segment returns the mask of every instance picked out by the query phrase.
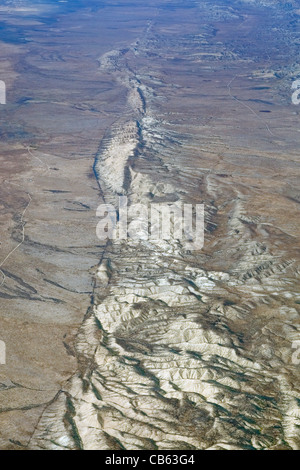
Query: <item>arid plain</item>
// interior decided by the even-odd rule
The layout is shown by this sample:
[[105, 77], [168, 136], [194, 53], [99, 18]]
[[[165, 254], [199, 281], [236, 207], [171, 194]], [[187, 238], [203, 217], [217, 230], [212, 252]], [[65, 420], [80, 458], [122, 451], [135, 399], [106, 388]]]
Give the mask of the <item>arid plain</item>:
[[[299, 363], [294, 345], [300, 341], [299, 304], [299, 205], [300, 201], [299, 106], [292, 103], [292, 82], [300, 77], [299, 31], [300, 10], [297, 2], [253, 1], [152, 1], [149, 7], [137, 1], [33, 2], [5, 0], [0, 8], [0, 77], [7, 85], [7, 104], [0, 107], [0, 242], [0, 339], [6, 343], [6, 365], [0, 365], [0, 449], [299, 449], [300, 400]], [[117, 205], [119, 195], [127, 195], [129, 203], [184, 203], [205, 205], [205, 244], [201, 251], [187, 251], [177, 239], [155, 242], [147, 240], [98, 241], [96, 207], [105, 202]]]

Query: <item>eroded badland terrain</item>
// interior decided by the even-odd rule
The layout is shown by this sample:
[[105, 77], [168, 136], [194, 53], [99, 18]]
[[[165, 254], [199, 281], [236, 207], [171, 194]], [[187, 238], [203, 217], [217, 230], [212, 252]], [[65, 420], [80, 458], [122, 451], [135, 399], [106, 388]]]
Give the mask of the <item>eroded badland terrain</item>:
[[[0, 339], [6, 343], [6, 365], [0, 365], [0, 448], [11, 449], [300, 449], [300, 398], [299, 366], [294, 342], [300, 341], [299, 306], [299, 209], [300, 205], [299, 107], [291, 102], [292, 84], [300, 75], [299, 32], [300, 8], [298, 2], [268, 1], [150, 1], [148, 6], [136, 1], [96, 1], [63, 3], [24, 1], [3, 1], [0, 10], [0, 79], [7, 83], [7, 104], [0, 107], [1, 152], [0, 193]], [[96, 208], [103, 202], [117, 205], [119, 195], [126, 195], [130, 203], [184, 203], [205, 205], [205, 243], [202, 250], [189, 251], [175, 238], [160, 241], [127, 239], [102, 242], [96, 237]]]

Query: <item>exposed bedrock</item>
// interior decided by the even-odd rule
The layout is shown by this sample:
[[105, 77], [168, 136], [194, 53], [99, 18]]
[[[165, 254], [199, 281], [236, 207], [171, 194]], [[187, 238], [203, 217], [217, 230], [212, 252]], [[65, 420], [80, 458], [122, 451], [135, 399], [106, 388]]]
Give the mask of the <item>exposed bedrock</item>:
[[[30, 443], [31, 448], [71, 449], [299, 449], [300, 400], [298, 370], [291, 360], [292, 343], [299, 338], [298, 296], [295, 285], [299, 280], [295, 234], [285, 235], [288, 245], [282, 242], [282, 232], [275, 215], [271, 213], [269, 222], [250, 205], [256, 191], [245, 184], [231, 185], [212, 169], [197, 169], [188, 158], [191, 148], [191, 136], [180, 130], [180, 126], [162, 119], [157, 111], [160, 100], [151, 93], [150, 78], [145, 86], [136, 80], [125, 59], [130, 62], [133, 53], [130, 48], [126, 51], [112, 51], [100, 59], [100, 68], [128, 89], [126, 111], [107, 133], [96, 157], [95, 170], [105, 201], [117, 204], [119, 195], [127, 195], [129, 204], [158, 202], [173, 203], [205, 203], [206, 234], [205, 249], [200, 252], [188, 252], [182, 243], [172, 237], [167, 240], [110, 240], [95, 274], [93, 302], [88, 311], [77, 339], [76, 352], [79, 370], [44, 413]], [[143, 53], [146, 38], [142, 42], [134, 44], [134, 54]]]
[[[137, 1], [33, 2], [30, 10], [26, 1], [3, 0], [0, 36], [1, 80], [7, 81], [8, 105], [1, 108], [0, 245], [0, 339], [7, 345], [7, 364], [0, 364], [0, 449], [300, 449], [300, 419], [299, 224], [300, 180], [298, 120], [300, 107], [292, 103], [292, 84], [299, 74], [299, 11], [295, 1], [259, 0], [228, 1], [154, 0], [147, 5]], [[117, 209], [120, 197], [127, 197], [130, 224], [137, 204], [153, 208], [157, 216], [162, 205], [181, 209], [184, 204], [205, 206], [204, 248], [194, 249], [172, 231], [168, 236], [99, 240], [96, 235], [98, 205], [111, 204]], [[150, 227], [139, 214], [144, 235]], [[169, 226], [177, 228], [173, 215]], [[118, 212], [117, 233], [121, 224]]]

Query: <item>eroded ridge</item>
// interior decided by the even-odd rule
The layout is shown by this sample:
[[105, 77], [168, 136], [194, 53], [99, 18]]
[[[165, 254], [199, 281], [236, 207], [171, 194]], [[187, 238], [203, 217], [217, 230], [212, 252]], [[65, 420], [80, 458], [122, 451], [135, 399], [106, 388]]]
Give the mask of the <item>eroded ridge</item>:
[[[77, 339], [76, 350], [79, 369], [43, 414], [30, 443], [33, 449], [299, 449], [300, 399], [298, 369], [291, 361], [291, 345], [299, 336], [298, 294], [296, 286], [299, 276], [296, 234], [284, 232], [283, 228], [254, 213], [250, 202], [257, 197], [254, 189], [241, 180], [235, 185], [228, 184], [224, 173], [219, 174], [211, 168], [195, 168], [187, 155], [192, 151], [191, 136], [179, 124], [162, 118], [157, 111], [159, 100], [151, 91], [151, 77], [134, 74], [130, 65], [133, 56], [144, 53], [151, 38], [147, 35], [127, 50], [111, 51], [100, 59], [100, 69], [127, 88], [127, 101], [124, 113], [109, 131], [101, 145], [95, 162], [95, 171], [106, 200], [115, 202], [120, 194], [127, 195], [130, 204], [141, 202], [206, 202], [206, 247], [202, 254], [187, 252], [178, 240], [118, 240], [109, 242], [96, 272], [92, 305], [86, 315]], [[216, 149], [208, 142], [207, 147], [213, 155], [221, 153], [220, 146]], [[186, 156], [186, 166], [176, 156], [182, 153]]]

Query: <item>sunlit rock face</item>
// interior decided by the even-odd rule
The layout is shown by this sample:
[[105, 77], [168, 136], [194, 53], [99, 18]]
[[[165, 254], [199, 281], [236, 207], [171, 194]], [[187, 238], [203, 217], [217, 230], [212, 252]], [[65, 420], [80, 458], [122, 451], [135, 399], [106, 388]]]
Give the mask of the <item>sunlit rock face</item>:
[[[76, 367], [41, 413], [27, 445], [29, 449], [217, 449], [299, 449], [300, 402], [299, 371], [293, 346], [300, 338], [299, 311], [299, 187], [298, 124], [299, 110], [291, 104], [290, 86], [299, 52], [290, 38], [297, 16], [293, 9], [262, 2], [247, 2], [235, 5], [176, 1], [163, 8], [158, 1], [149, 9], [122, 6], [122, 16], [126, 11], [131, 37], [94, 58], [102, 83], [112, 83], [120, 92], [120, 100], [109, 110], [113, 116], [91, 161], [99, 191], [99, 202], [118, 206], [119, 196], [126, 196], [130, 208], [135, 204], [205, 204], [205, 242], [202, 250], [189, 250], [183, 241], [172, 236], [167, 240], [137, 239], [109, 239], [99, 256], [99, 263], [90, 270], [93, 283], [91, 302], [77, 334], [74, 349]], [[291, 51], [290, 59], [283, 52], [288, 40]], [[279, 16], [281, 33], [275, 33]]]

